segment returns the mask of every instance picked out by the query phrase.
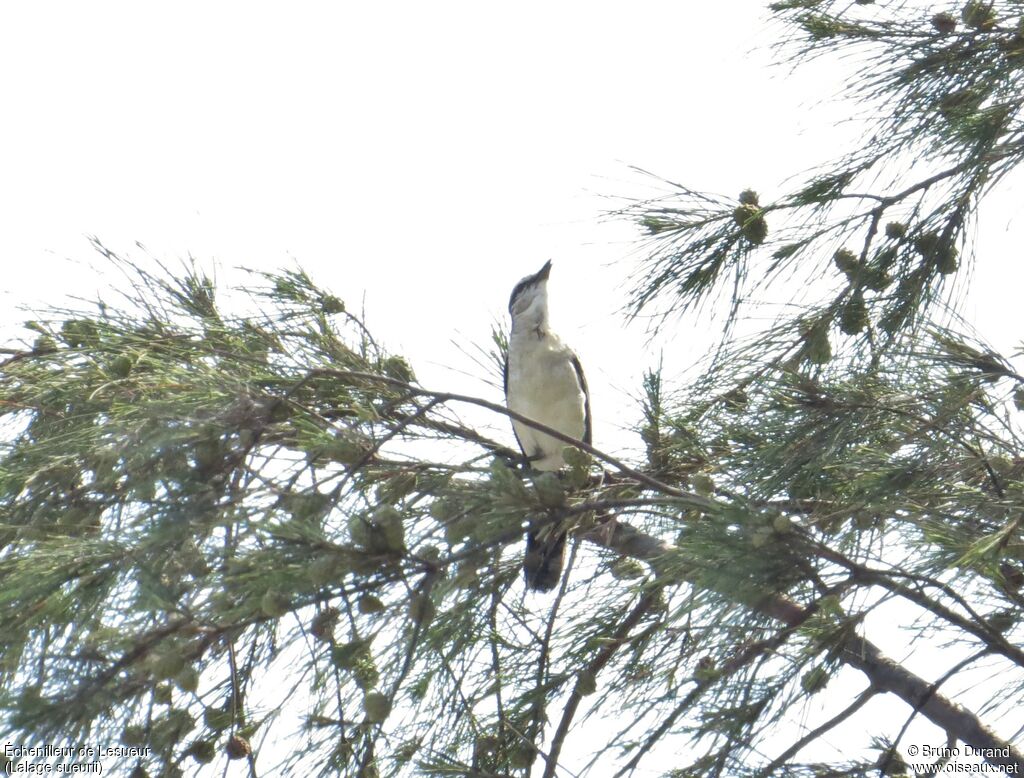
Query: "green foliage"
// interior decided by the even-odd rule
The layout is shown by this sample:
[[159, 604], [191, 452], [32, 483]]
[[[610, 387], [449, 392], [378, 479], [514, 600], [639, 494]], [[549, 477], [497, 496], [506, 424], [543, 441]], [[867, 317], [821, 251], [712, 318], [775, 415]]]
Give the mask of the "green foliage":
[[[701, 594], [685, 613], [713, 638], [689, 654], [699, 688], [680, 705], [696, 749], [681, 775], [868, 774], [876, 759], [801, 766], [790, 751], [758, 768], [766, 741], [751, 747], [743, 710], [766, 728], [793, 702], [825, 689], [865, 615], [892, 597], [905, 603], [895, 618], [931, 646], [952, 640], [984, 654], [994, 650], [1014, 696], [1024, 691], [1024, 657], [1001, 638], [1004, 627], [1019, 635], [1024, 544], [1019, 516], [1024, 506], [1024, 450], [1017, 411], [1024, 407], [1024, 379], [1006, 358], [952, 327], [950, 313], [975, 258], [968, 239], [983, 198], [1023, 159], [1020, 68], [1024, 65], [1021, 8], [1014, 2], [972, 2], [928, 11], [911, 4], [804, 0], [769, 5], [788, 32], [780, 42], [795, 63], [837, 53], [853, 64], [846, 97], [865, 115], [863, 140], [768, 202], [698, 192], [668, 181], [665, 195], [625, 209], [642, 227], [652, 218], [673, 228], [646, 231], [649, 250], [629, 301], [633, 315], [663, 317], [724, 309], [723, 343], [689, 386], [667, 399], [658, 375], [646, 377], [641, 435], [649, 469], [667, 481], [734, 504], [727, 527], [698, 511], [684, 515], [669, 570], [684, 570]], [[737, 602], [753, 607], [767, 591], [807, 604], [810, 617], [758, 662], [760, 673], [745, 675], [744, 657], [761, 625], [749, 609], [731, 623]], [[804, 297], [768, 324], [760, 306], [768, 299], [792, 300], [797, 287]], [[769, 215], [773, 228], [755, 241], [735, 233], [757, 215]], [[998, 721], [1008, 705], [996, 700], [985, 712]], [[742, 318], [747, 339], [733, 337]], [[876, 607], [858, 597], [881, 597]]]
[[[924, 13], [908, 4], [817, 1], [774, 3], [769, 6], [789, 32], [778, 45], [789, 49], [794, 64], [813, 57], [857, 51], [856, 70], [848, 77], [848, 103], [864, 110], [864, 141], [772, 202], [732, 204], [725, 198], [672, 184], [667, 196], [626, 209], [639, 223], [673, 224], [672, 229], [650, 231], [651, 252], [629, 302], [632, 313], [683, 313], [708, 300], [727, 295], [733, 303], [725, 309], [730, 323], [767, 295], [795, 288], [821, 289], [818, 298], [808, 301], [807, 319], [836, 313], [836, 298], [828, 288], [816, 283], [832, 255], [845, 276], [843, 296], [858, 293], [867, 313], [864, 327], [844, 326], [844, 334], [867, 334], [860, 347], [881, 350], [927, 321], [932, 306], [954, 300], [954, 279], [961, 277], [973, 258], [966, 242], [980, 199], [1024, 158], [1019, 138], [1021, 123], [1020, 70], [1024, 63], [1024, 44], [1019, 7], [1009, 2], [968, 2], [955, 12]], [[764, 342], [769, 361], [795, 345], [781, 321]], [[728, 230], [730, 213], [741, 234]]]
[[[1024, 536], [1023, 378], [1006, 358], [932, 317], [974, 260], [967, 237], [982, 196], [1020, 160], [1020, 78], [1024, 47], [1018, 7], [1008, 2], [924, 12], [907, 4], [796, 0], [772, 4], [796, 59], [854, 50], [868, 54], [850, 88], [878, 120], [862, 145], [767, 204], [750, 188], [734, 199], [673, 187], [678, 200], [644, 203], [631, 210], [651, 248], [630, 300], [633, 312], [682, 313], [730, 296], [722, 346], [685, 387], [671, 390], [658, 370], [645, 375], [636, 432], [643, 456], [630, 467], [567, 447], [565, 473], [532, 473], [515, 452], [458, 419], [455, 400], [495, 410], [494, 404], [422, 389], [410, 361], [378, 345], [365, 323], [300, 269], [257, 276], [245, 303], [193, 266], [149, 271], [97, 247], [131, 282], [120, 306], [42, 311], [26, 326], [32, 342], [0, 363], [0, 719], [11, 741], [117, 742], [151, 748], [148, 757], [115, 768], [171, 775], [251, 757], [291, 775], [524, 775], [544, 765], [555, 771], [561, 747], [589, 716], [604, 716], [618, 727], [597, 746], [591, 774], [638, 769], [670, 737], [673, 754], [688, 754], [672, 775], [855, 775], [902, 770], [897, 738], [843, 746], [869, 755], [804, 766], [777, 744], [779, 732], [853, 667], [872, 678], [865, 696], [896, 694], [927, 719], [911, 669], [876, 654], [864, 634], [879, 611], [931, 646], [951, 645], [992, 662], [1003, 688], [983, 711], [998, 721], [1024, 692]], [[520, 543], [526, 521], [568, 534], [568, 578], [550, 600], [522, 597]], [[731, 328], [750, 299], [795, 282], [816, 298], [740, 342]], [[926, 692], [955, 717], [972, 717], [941, 682]], [[500, 369], [509, 344], [501, 326], [494, 328], [486, 364]], [[941, 725], [961, 738], [987, 730], [972, 718], [958, 733], [947, 716]]]
[[[261, 276], [250, 294], [259, 311], [235, 314], [210, 279], [194, 270], [149, 272], [108, 253], [135, 281], [138, 294], [119, 307], [50, 312], [31, 324], [46, 348], [26, 349], [4, 363], [0, 386], [4, 431], [0, 452], [2, 649], [3, 717], [7, 733], [79, 740], [129, 740], [152, 749], [145, 768], [155, 775], [183, 762], [195, 766], [259, 754], [264, 737], [278, 741], [291, 733], [281, 689], [302, 680], [308, 734], [285, 759], [286, 770], [362, 773], [423, 764], [441, 754], [458, 763], [471, 758], [481, 728], [495, 730], [495, 744], [481, 752], [492, 765], [525, 765], [539, 754], [547, 703], [574, 688], [575, 669], [592, 660], [636, 597], [628, 591], [596, 608], [582, 601], [564, 609], [546, 646], [534, 642], [548, 618], [509, 595], [522, 561], [503, 549], [522, 538], [522, 521], [537, 513], [568, 528], [594, 520], [588, 512], [561, 518], [593, 490], [591, 457], [573, 449], [565, 482], [548, 473], [529, 478], [510, 464], [517, 458], [416, 395], [412, 368], [380, 347], [362, 323], [300, 271]], [[425, 441], [442, 453], [438, 461], [405, 453]], [[635, 688], [655, 678], [638, 675], [599, 689]], [[557, 653], [563, 658], [538, 677], [537, 659]], [[499, 700], [505, 719], [477, 708], [478, 702]], [[615, 580], [592, 562], [590, 576]], [[490, 464], [479, 467], [481, 446]]]
[[[458, 606], [452, 590], [410, 601], [419, 604], [368, 649], [387, 600], [404, 598], [406, 581], [443, 579], [448, 561], [426, 552], [425, 540], [443, 541], [444, 529], [430, 514], [431, 503], [443, 504], [446, 492], [472, 510], [491, 502], [496, 489], [504, 507], [489, 521], [467, 525], [474, 535], [488, 539], [529, 493], [511, 471], [494, 470], [496, 481], [454, 480], [458, 467], [393, 457], [389, 448], [402, 441], [436, 439], [435, 418], [401, 387], [415, 380], [407, 361], [383, 351], [337, 298], [320, 291], [300, 270], [265, 276], [250, 293], [259, 303], [258, 315], [229, 315], [221, 308], [213, 281], [188, 267], [179, 275], [138, 269], [107, 252], [108, 259], [134, 275], [137, 294], [119, 308], [104, 304], [95, 311], [55, 311], [31, 324], [38, 346], [4, 362], [0, 385], [4, 430], [0, 452], [2, 651], [3, 706], [9, 733], [21, 728], [41, 736], [79, 738], [131, 719], [128, 737], [153, 748], [154, 767], [173, 765], [184, 754], [203, 764], [218, 757], [210, 735], [237, 721], [270, 728], [275, 702], [259, 698], [260, 679], [278, 663], [274, 640], [289, 639], [289, 620], [305, 623], [317, 641], [305, 661], [319, 679], [310, 691], [314, 708], [335, 698], [330, 682], [346, 697], [381, 683], [398, 684], [411, 635], [428, 630], [433, 612]], [[374, 733], [350, 731], [354, 754], [372, 747]], [[416, 673], [436, 673], [438, 656], [417, 656]], [[382, 720], [374, 693], [367, 693], [369, 719]], [[226, 692], [232, 708], [199, 703]], [[314, 742], [291, 758], [298, 765], [318, 746]]]

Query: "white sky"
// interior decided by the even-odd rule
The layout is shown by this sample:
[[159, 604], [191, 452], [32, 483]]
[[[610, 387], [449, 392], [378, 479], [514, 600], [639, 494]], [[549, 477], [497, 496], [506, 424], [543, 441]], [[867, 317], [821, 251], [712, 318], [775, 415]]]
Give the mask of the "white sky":
[[[0, 260], [0, 325], [25, 319], [13, 306], [56, 301], [69, 292], [91, 298], [109, 280], [98, 274], [86, 235], [143, 259], [135, 241], [166, 261], [189, 255], [219, 264], [218, 276], [230, 283], [237, 265], [269, 270], [298, 262], [355, 308], [365, 299], [371, 327], [394, 350], [409, 356], [425, 385], [499, 395], [461, 372], [476, 369], [451, 342], [486, 344], [491, 321], [503, 315], [513, 282], [553, 258], [552, 303], [556, 326], [581, 354], [592, 387], [597, 444], [613, 450], [630, 443], [619, 431], [635, 421], [639, 374], [657, 361], [660, 347], [678, 365], [695, 357], [689, 323], [652, 347], [640, 326], [627, 328], [617, 311], [637, 256], [632, 226], [598, 222], [600, 212], [647, 185], [626, 166], [639, 166], [697, 188], [733, 194], [750, 185], [771, 198], [793, 176], [840, 150], [853, 128], [832, 126], [851, 109], [831, 99], [841, 86], [846, 71], [822, 62], [794, 73], [771, 68], [763, 0], [676, 2], [204, 3], [75, 2], [5, 3], [0, 9]], [[982, 260], [967, 315], [992, 340], [1007, 349], [1019, 342], [1019, 187], [1012, 187], [982, 215]]]

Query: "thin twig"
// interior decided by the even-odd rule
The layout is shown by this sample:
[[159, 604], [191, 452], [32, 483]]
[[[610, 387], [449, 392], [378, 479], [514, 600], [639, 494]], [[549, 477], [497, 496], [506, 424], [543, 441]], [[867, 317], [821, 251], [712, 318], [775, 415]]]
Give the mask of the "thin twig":
[[767, 778], [775, 774], [775, 771], [806, 746], [847, 719], [855, 713], [879, 692], [870, 685], [848, 706], [826, 722], [811, 730], [798, 740], [758, 773], [758, 778]]
[[[611, 659], [614, 654], [625, 642], [630, 631], [653, 605], [657, 597], [657, 589], [650, 589], [642, 595], [632, 610], [623, 621], [610, 640], [587, 666], [586, 672], [596, 675]], [[563, 714], [554, 736], [542, 778], [554, 778], [559, 755], [571, 723], [577, 711], [582, 696], [578, 688], [574, 688], [563, 710]]]

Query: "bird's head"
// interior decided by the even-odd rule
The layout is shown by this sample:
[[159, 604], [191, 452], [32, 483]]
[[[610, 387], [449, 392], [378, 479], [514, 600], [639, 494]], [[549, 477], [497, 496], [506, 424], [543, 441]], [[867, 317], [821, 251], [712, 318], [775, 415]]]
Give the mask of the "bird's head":
[[546, 319], [547, 313], [547, 282], [552, 264], [549, 259], [539, 271], [520, 280], [513, 289], [509, 302], [509, 311], [514, 321], [526, 319], [536, 319], [540, 322]]

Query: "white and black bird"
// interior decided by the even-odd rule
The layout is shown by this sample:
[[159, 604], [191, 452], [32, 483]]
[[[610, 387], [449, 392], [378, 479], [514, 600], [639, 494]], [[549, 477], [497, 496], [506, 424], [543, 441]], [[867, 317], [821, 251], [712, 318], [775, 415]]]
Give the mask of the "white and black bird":
[[[578, 358], [549, 328], [547, 283], [551, 268], [550, 259], [538, 272], [522, 279], [513, 289], [509, 304], [512, 321], [504, 379], [507, 408], [570, 437], [590, 443], [592, 435], [589, 395], [583, 371]], [[566, 534], [550, 526], [528, 530], [524, 572], [527, 588], [548, 592], [558, 584], [562, 572]], [[513, 419], [512, 426], [521, 450], [533, 469], [541, 471], [557, 471], [565, 465], [562, 453], [566, 443]]]

